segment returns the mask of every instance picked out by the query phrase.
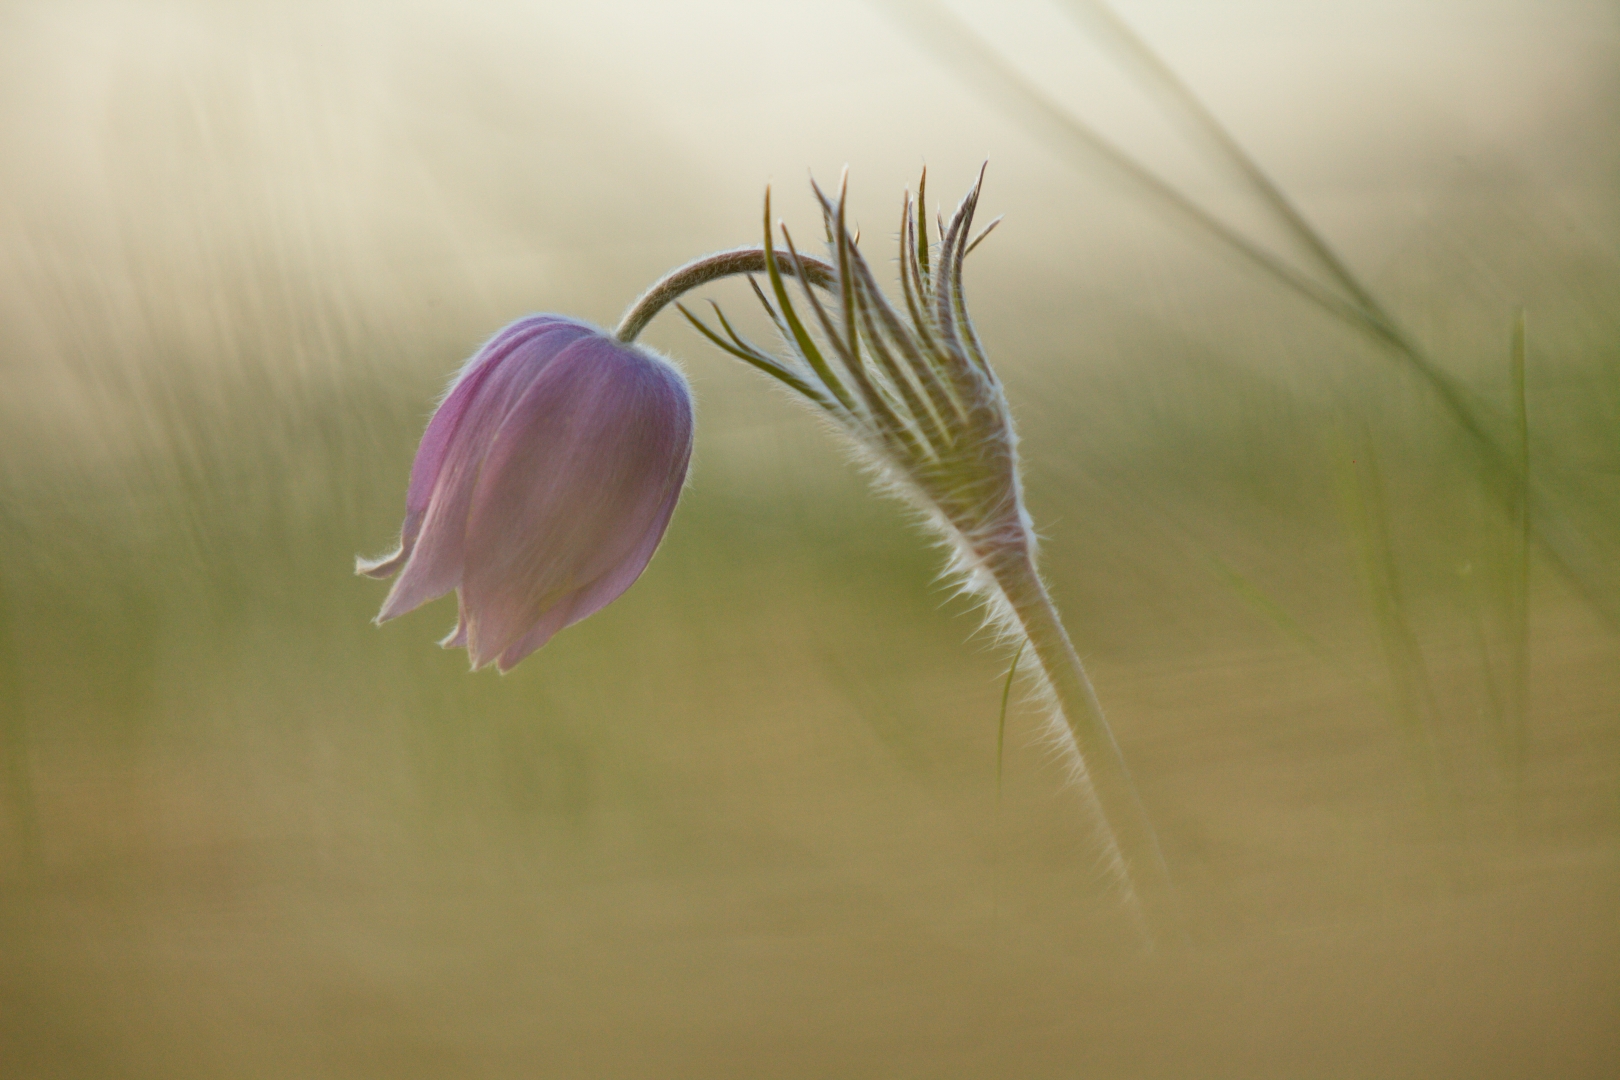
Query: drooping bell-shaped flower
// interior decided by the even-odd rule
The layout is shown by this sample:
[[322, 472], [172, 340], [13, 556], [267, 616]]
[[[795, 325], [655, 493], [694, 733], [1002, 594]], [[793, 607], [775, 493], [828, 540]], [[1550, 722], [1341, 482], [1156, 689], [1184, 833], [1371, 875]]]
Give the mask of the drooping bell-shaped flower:
[[455, 589], [460, 619], [444, 645], [467, 648], [475, 670], [493, 662], [503, 672], [545, 644], [556, 632], [594, 613], [619, 596], [641, 575], [664, 533], [685, 480], [692, 446], [693, 418], [690, 391], [672, 364], [642, 346], [622, 343], [596, 327], [558, 315], [535, 315], [516, 321], [493, 337], [463, 368], [428, 424], [412, 468], [400, 548], [382, 559], [357, 561], [358, 572], [380, 578], [399, 574], [376, 620], [383, 623]]

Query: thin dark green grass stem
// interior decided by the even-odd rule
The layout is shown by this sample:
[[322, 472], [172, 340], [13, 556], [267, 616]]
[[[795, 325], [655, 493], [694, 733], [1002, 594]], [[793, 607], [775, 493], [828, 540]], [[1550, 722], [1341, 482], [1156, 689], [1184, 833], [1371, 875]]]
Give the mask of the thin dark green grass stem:
[[[1504, 775], [1511, 780], [1515, 769], [1513, 762], [1514, 725], [1509, 706], [1499, 685], [1505, 678], [1499, 672], [1487, 625], [1486, 614], [1494, 600], [1483, 581], [1486, 575], [1476, 573], [1473, 563], [1464, 563], [1457, 572], [1468, 587], [1469, 597], [1470, 624], [1485, 700], [1485, 707], [1491, 727], [1490, 737], [1495, 743]], [[1510, 591], [1511, 585], [1504, 580], [1504, 593]], [[1511, 684], [1510, 671], [1505, 680]], [[1506, 696], [1511, 697], [1511, 685]]]
[[1040, 134], [1056, 135], [1059, 144], [1083, 148], [1092, 161], [1099, 160], [1204, 232], [1209, 233], [1293, 289], [1352, 324], [1366, 327], [1368, 314], [1263, 249], [1214, 216], [1088, 126], [1074, 118], [981, 41], [973, 31], [945, 9], [926, 0], [876, 0], [881, 6], [894, 10], [948, 62], [965, 71], [996, 98], [1010, 102], [1017, 117], [1033, 124]]
[[[1012, 659], [1005, 679], [1000, 702], [996, 746], [995, 803], [992, 835], [999, 839], [1002, 834], [1004, 755], [1006, 724], [1011, 694], [1019, 664], [1029, 639], [1025, 636], [1019, 642]], [[1000, 888], [999, 877], [992, 877], [992, 893], [993, 921], [1000, 922]]]
[[1433, 725], [1438, 716], [1437, 702], [1418, 640], [1406, 611], [1388, 521], [1382, 482], [1376, 463], [1371, 435], [1363, 427], [1354, 441], [1341, 436], [1338, 441], [1338, 485], [1342, 511], [1358, 561], [1389, 680], [1390, 703], [1422, 782], [1425, 797], [1437, 811], [1444, 803]]
[[1317, 659], [1332, 662], [1334, 658], [1281, 601], [1222, 557], [1214, 547], [1200, 538], [1196, 530], [1160, 501], [1134, 497], [1120, 507], [1122, 512], [1144, 512], [1162, 534], [1174, 543], [1191, 551], [1204, 561], [1218, 581], [1252, 610], [1284, 635]]
[[1002, 802], [1004, 754], [1006, 723], [1011, 693], [1019, 663], [1029, 640], [1025, 638], [1020, 641], [1010, 664], [1001, 695], [996, 744], [996, 771], [995, 780], [996, 802], [998, 813]]
[[1511, 718], [1510, 775], [1515, 792], [1521, 788], [1527, 747], [1530, 664], [1530, 560], [1533, 531], [1531, 500], [1530, 443], [1526, 387], [1526, 312], [1520, 308], [1514, 323], [1510, 356], [1510, 369], [1517, 447], [1517, 484], [1512, 554], [1508, 586], [1510, 655], [1509, 712]]
[[1183, 116], [1193, 134], [1205, 139], [1228, 162], [1317, 264], [1369, 312], [1383, 315], [1381, 306], [1327, 242], [1303, 216], [1272, 179], [1182, 79], [1104, 0], [1064, 0], [1063, 5], [1078, 21], [1087, 9], [1124, 55], [1145, 77], [1144, 81]]
[[[1178, 217], [1328, 313], [1365, 334], [1403, 360], [1430, 389], [1479, 454], [1482, 479], [1501, 507], [1512, 514], [1517, 473], [1510, 455], [1490, 433], [1468, 391], [1418, 346], [1264, 173], [1177, 78], [1159, 88], [1161, 95], [1194, 102], [1181, 108], [1243, 173], [1285, 228], [1327, 272], [1343, 295], [1274, 255], [1214, 215], [1058, 104], [991, 48], [966, 24], [932, 0], [873, 0], [896, 15], [930, 48], [1036, 132], [1067, 148], [1081, 150], [1092, 164], [1100, 161]], [[1544, 511], [1530, 535], [1552, 568], [1614, 629], [1620, 629], [1620, 598], [1608, 596], [1577, 569], [1580, 540]], [[1129, 30], [1111, 37], [1129, 51], [1151, 57], [1150, 74], [1169, 69]]]
[[1217, 578], [1234, 594], [1255, 612], [1263, 617], [1286, 636], [1318, 659], [1327, 659], [1327, 653], [1315, 639], [1284, 606], [1258, 585], [1212, 550], [1200, 547], [1201, 552]]

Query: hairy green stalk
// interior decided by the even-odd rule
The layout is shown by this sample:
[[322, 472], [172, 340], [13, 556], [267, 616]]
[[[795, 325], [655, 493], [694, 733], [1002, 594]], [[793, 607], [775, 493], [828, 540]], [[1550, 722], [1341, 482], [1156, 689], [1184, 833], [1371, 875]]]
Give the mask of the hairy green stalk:
[[[989, 623], [1035, 656], [1059, 740], [1070, 749], [1074, 779], [1088, 794], [1103, 860], [1150, 939], [1170, 906], [1169, 876], [1151, 825], [1086, 672], [1036, 568], [1037, 541], [1024, 507], [1014, 427], [1003, 389], [969, 316], [962, 279], [965, 256], [990, 232], [971, 233], [983, 173], [932, 242], [922, 193], [904, 200], [900, 237], [901, 309], [889, 303], [848, 225], [847, 183], [831, 199], [817, 187], [830, 258], [824, 262], [801, 254], [784, 226], [778, 248], [766, 193], [764, 245], [702, 258], [667, 275], [630, 308], [617, 334], [628, 342], [659, 310], [693, 287], [733, 274], [765, 274], [768, 286], [753, 285], [756, 297], [779, 332], [781, 352], [769, 352], [743, 339], [717, 307], [718, 331], [681, 306], [682, 313], [714, 344], [766, 373], [816, 407], [847, 436], [880, 485], [915, 507], [950, 552], [949, 572], [984, 604]], [[801, 316], [788, 279], [797, 279], [808, 314]], [[1005, 702], [997, 744], [998, 775], [1004, 743]]]

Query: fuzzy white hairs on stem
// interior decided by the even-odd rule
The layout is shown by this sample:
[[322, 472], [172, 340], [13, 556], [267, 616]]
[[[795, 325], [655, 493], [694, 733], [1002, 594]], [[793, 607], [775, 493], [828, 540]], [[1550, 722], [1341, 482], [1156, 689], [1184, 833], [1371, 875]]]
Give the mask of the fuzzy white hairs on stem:
[[[780, 351], [765, 350], [740, 335], [717, 305], [713, 308], [718, 330], [678, 303], [677, 308], [710, 342], [770, 376], [807, 403], [844, 435], [880, 490], [894, 494], [917, 511], [948, 551], [946, 576], [982, 604], [987, 625], [1011, 647], [1026, 641], [1037, 661], [1029, 681], [1048, 711], [1054, 739], [1093, 812], [1101, 858], [1132, 908], [1151, 926], [1171, 912], [1169, 879], [1158, 843], [1087, 674], [1037, 569], [1037, 538], [1024, 504], [1015, 429], [1005, 393], [968, 313], [963, 284], [964, 259], [1001, 219], [974, 236], [971, 230], [983, 183], [984, 169], [949, 219], [940, 220], [937, 242], [929, 236], [925, 172], [915, 197], [905, 194], [899, 233], [900, 306], [881, 290], [848, 222], [847, 169], [834, 199], [811, 182], [821, 210], [827, 259], [802, 253], [785, 224], [773, 223], [766, 190], [763, 246], [719, 253], [678, 268], [655, 285], [626, 312], [616, 335], [630, 342], [660, 309], [694, 287], [732, 274], [745, 274], [780, 338]], [[796, 306], [788, 280], [796, 280], [802, 302]]]

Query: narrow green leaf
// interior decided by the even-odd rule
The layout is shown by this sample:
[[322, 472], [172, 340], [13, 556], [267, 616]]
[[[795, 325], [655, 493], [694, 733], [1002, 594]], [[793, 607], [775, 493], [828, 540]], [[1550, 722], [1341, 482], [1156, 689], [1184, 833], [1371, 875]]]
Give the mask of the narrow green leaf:
[[[767, 187], [764, 208], [764, 247], [766, 254], [766, 270], [783, 317], [790, 329], [793, 341], [808, 364], [845, 409], [855, 413], [855, 406], [841, 382], [833, 372], [794, 310], [780, 271], [777, 267], [772, 239], [773, 233], [770, 212], [770, 191]], [[801, 271], [800, 281], [806, 280]], [[807, 290], [807, 294], [813, 297], [813, 293]]]
[[1019, 662], [1028, 641], [1028, 637], [1021, 639], [1011, 662], [1005, 681], [1001, 698], [996, 747], [996, 792], [998, 811], [1001, 802], [1003, 782], [1003, 769], [1006, 722], [1011, 692]]
[[926, 166], [920, 175], [916, 203], [916, 221], [915, 248], [917, 264], [922, 290], [926, 294], [929, 288], [930, 268], [929, 264], [930, 246], [928, 235], [925, 192], [926, 182]]
[[1530, 653], [1529, 585], [1533, 527], [1531, 507], [1529, 430], [1526, 390], [1526, 312], [1521, 308], [1517, 313], [1513, 329], [1510, 362], [1516, 441], [1517, 486], [1514, 503], [1514, 542], [1512, 566], [1509, 579], [1510, 645], [1511, 666], [1509, 695], [1513, 726], [1512, 754], [1516, 782], [1523, 767], [1527, 726]]
[[964, 256], [971, 253], [1001, 222], [1004, 218], [1004, 214], [994, 219], [979, 233], [977, 237], [968, 244], [964, 252]]
[[[839, 357], [873, 419], [879, 434], [899, 439], [907, 453], [916, 452], [919, 448], [903, 422], [899, 419], [881, 388], [873, 383], [860, 356], [858, 338], [855, 351], [852, 355], [840, 340], [840, 336], [831, 318], [813, 292], [806, 291], [807, 296], [830, 345]], [[789, 231], [783, 226], [783, 236], [791, 257], [797, 262], [799, 256]], [[838, 258], [841, 277], [845, 271], [845, 262], [841, 249]], [[852, 320], [854, 316], [846, 315], [846, 320]]]
[[807, 383], [766, 355], [746, 346], [738, 347], [723, 339], [682, 304], [676, 303], [676, 307], [696, 329], [718, 347], [782, 382], [820, 407], [831, 411], [832, 405]]

